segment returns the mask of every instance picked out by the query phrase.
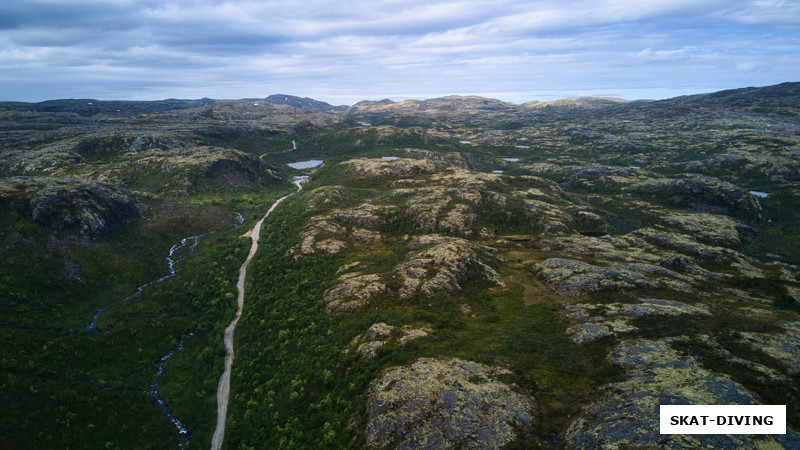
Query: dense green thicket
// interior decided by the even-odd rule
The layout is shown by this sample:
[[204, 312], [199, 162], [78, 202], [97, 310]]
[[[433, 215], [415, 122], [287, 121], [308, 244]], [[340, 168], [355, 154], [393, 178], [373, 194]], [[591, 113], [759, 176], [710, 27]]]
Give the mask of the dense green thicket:
[[286, 252], [293, 245], [302, 226], [302, 200], [297, 196], [286, 201], [264, 223], [259, 254], [248, 271], [248, 286], [244, 314], [236, 333], [236, 365], [233, 370], [230, 414], [225, 444], [230, 448], [296, 448], [345, 446], [355, 433], [347, 427], [350, 417], [360, 412], [365, 387], [372, 374], [371, 367], [357, 364], [355, 355], [345, 355], [342, 350], [352, 336], [347, 328], [339, 328], [323, 308], [322, 295], [338, 265], [339, 257], [303, 258], [296, 260]]
[[[185, 207], [168, 203], [148, 212], [149, 221], [125, 225], [104, 242], [86, 242], [51, 239], [23, 219], [4, 216], [2, 240], [7, 244], [0, 266], [0, 289], [3, 293], [0, 343], [5, 349], [0, 360], [0, 389], [5, 407], [0, 414], [0, 445], [4, 448], [70, 448], [76, 444], [93, 442], [104, 448], [148, 448], [168, 448], [177, 446], [181, 438], [148, 393], [157, 361], [184, 339], [184, 346], [166, 362], [159, 394], [190, 432], [188, 447], [206, 448], [216, 419], [216, 385], [223, 363], [222, 333], [235, 309], [235, 281], [249, 246], [233, 227], [230, 211], [211, 204], [229, 200], [212, 199]], [[140, 285], [167, 275], [165, 260], [170, 246], [191, 233], [202, 234], [193, 254], [177, 264], [175, 277], [144, 289], [139, 296], [121, 302]], [[86, 327], [98, 307], [111, 304], [98, 320], [99, 333], [86, 332]], [[249, 208], [263, 210], [275, 197], [264, 194]]]

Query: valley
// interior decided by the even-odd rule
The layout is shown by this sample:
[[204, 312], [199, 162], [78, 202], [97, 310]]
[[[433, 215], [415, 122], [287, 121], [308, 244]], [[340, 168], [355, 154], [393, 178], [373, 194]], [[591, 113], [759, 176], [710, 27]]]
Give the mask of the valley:
[[[265, 99], [135, 102], [56, 100], [39, 103], [0, 102], [0, 299], [0, 391], [5, 407], [0, 418], [0, 448], [699, 448], [798, 448], [800, 442], [800, 82], [651, 101], [585, 98], [515, 104], [485, 98], [452, 96], [426, 100], [361, 102], [347, 108], [279, 94]], [[659, 404], [786, 404], [786, 435], [660, 435]]]

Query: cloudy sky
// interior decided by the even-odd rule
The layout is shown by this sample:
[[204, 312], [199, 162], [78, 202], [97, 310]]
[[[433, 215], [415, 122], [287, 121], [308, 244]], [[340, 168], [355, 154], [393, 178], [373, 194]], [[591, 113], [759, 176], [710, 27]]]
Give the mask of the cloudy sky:
[[59, 98], [134, 99], [193, 98], [255, 98], [280, 93], [311, 97], [335, 104], [352, 104], [363, 99], [429, 98], [449, 94], [472, 94], [519, 102], [584, 95], [621, 97], [626, 99], [659, 98], [748, 86], [762, 86], [800, 79], [800, 0], [354, 0], [2, 0], [0, 7], [0, 100], [38, 101]]

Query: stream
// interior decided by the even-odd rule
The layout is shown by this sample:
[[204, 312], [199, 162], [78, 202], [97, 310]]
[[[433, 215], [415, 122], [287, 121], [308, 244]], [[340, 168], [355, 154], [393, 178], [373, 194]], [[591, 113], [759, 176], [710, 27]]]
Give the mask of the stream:
[[242, 214], [238, 212], [234, 212], [236, 219], [234, 226], [234, 229], [238, 228], [243, 225], [244, 221], [244, 218]]
[[102, 332], [97, 328], [97, 322], [101, 315], [109, 308], [120, 303], [127, 301], [141, 294], [145, 288], [162, 282], [173, 277], [176, 272], [175, 264], [184, 260], [193, 253], [199, 239], [203, 235], [194, 235], [182, 239], [171, 247], [168, 255], [165, 259], [167, 264], [168, 274], [157, 279], [144, 284], [138, 287], [135, 292], [120, 300], [108, 304], [98, 309], [87, 326], [85, 332], [92, 333], [106, 333], [112, 329], [109, 329]]
[[[171, 247], [165, 259], [168, 271], [166, 275], [139, 286], [136, 291], [122, 299], [105, 305], [97, 310], [86, 329], [87, 333], [99, 335], [108, 333], [112, 330], [113, 326], [106, 330], [102, 331], [97, 328], [97, 322], [100, 317], [108, 308], [136, 297], [142, 293], [144, 289], [172, 278], [176, 273], [175, 265], [192, 255], [201, 235], [194, 235], [182, 239]], [[164, 369], [165, 362], [178, 351], [182, 349], [186, 338], [190, 337], [195, 333], [191, 332], [186, 336], [181, 338], [177, 345], [166, 353], [155, 363], [156, 373], [150, 383], [148, 392], [150, 396], [160, 407], [163, 413], [176, 428], [181, 437], [180, 447], [183, 448], [189, 441], [188, 430], [172, 412], [166, 403], [158, 394], [161, 379]]]
[[186, 336], [181, 338], [177, 345], [161, 357], [155, 364], [156, 370], [156, 374], [152, 379], [150, 383], [149, 392], [150, 397], [161, 407], [163, 413], [175, 427], [181, 437], [181, 442], [180, 447], [183, 448], [189, 441], [188, 431], [184, 424], [173, 414], [164, 400], [157, 394], [160, 386], [161, 378], [163, 374], [165, 362], [177, 352], [183, 348], [184, 343], [187, 338], [193, 336], [195, 332], [191, 332]]

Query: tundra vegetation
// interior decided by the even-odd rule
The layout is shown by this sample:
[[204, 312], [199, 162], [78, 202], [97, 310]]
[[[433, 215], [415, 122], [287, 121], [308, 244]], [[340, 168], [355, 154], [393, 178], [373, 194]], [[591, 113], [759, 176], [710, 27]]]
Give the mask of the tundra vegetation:
[[[284, 201], [263, 224], [259, 251], [248, 270], [244, 313], [238, 327], [224, 448], [392, 448], [396, 447], [475, 448], [800, 447], [800, 103], [800, 82], [655, 101], [576, 99], [518, 105], [476, 97], [448, 97], [421, 101], [360, 103], [348, 108], [283, 95], [265, 99], [138, 102], [59, 100], [37, 103], [0, 103], [0, 302], [0, 393], [0, 448], [207, 448], [215, 425], [217, 380], [224, 366], [223, 331], [236, 310], [236, 277], [250, 244], [242, 237], [277, 198], [295, 191], [292, 176], [310, 175], [303, 189]], [[657, 405], [662, 404], [787, 404], [788, 434], [769, 436], [660, 436]], [[189, 236], [200, 236], [192, 250], [175, 256], [172, 277], [165, 261], [172, 245]], [[181, 435], [150, 393], [155, 379], [159, 396], [188, 432]], [[315, 159], [325, 162], [313, 169], [292, 169], [287, 163]]]

